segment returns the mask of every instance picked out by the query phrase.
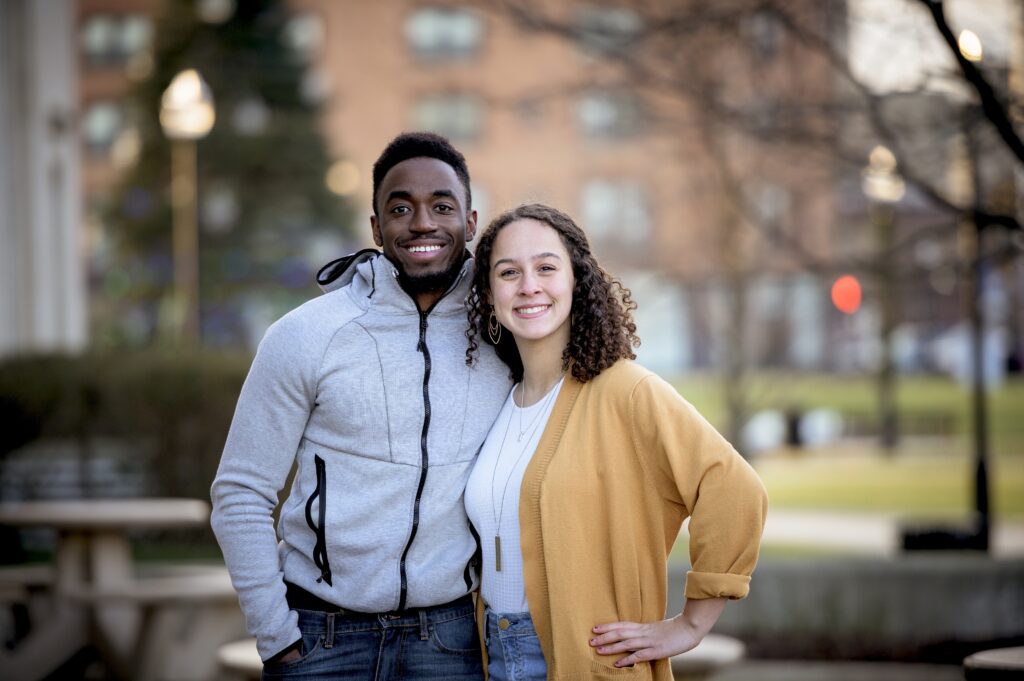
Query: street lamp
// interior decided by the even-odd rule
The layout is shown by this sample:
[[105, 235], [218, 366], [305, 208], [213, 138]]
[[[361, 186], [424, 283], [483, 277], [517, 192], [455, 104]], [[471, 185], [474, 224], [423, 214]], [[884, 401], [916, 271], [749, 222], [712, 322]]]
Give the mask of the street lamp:
[[895, 242], [894, 233], [894, 205], [901, 200], [905, 193], [905, 183], [898, 173], [896, 159], [892, 152], [884, 146], [877, 146], [870, 152], [868, 165], [862, 170], [862, 189], [871, 202], [871, 218], [876, 230], [879, 250], [878, 267], [881, 354], [878, 377], [881, 442], [883, 449], [889, 452], [895, 447], [898, 438], [897, 415], [895, 400], [895, 372], [892, 359], [892, 337], [895, 329], [897, 314], [897, 293], [895, 283], [895, 264], [893, 260]]
[[172, 307], [174, 332], [177, 340], [194, 344], [199, 340], [198, 269], [197, 142], [208, 134], [216, 120], [212, 92], [197, 70], [189, 69], [177, 74], [163, 94], [161, 102], [160, 121], [164, 133], [171, 142], [171, 191], [173, 234], [174, 290]]

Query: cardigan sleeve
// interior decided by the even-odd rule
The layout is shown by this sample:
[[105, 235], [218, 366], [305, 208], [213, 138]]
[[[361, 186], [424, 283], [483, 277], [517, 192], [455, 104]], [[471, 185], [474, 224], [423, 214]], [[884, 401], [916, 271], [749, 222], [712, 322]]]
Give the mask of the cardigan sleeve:
[[632, 438], [639, 456], [653, 478], [660, 494], [667, 502], [682, 505], [689, 517], [691, 571], [687, 575], [685, 596], [692, 599], [723, 597], [737, 599], [747, 596], [751, 576], [756, 563], [767, 510], [767, 495], [758, 475], [721, 434], [666, 382], [651, 374], [636, 384], [631, 401]]

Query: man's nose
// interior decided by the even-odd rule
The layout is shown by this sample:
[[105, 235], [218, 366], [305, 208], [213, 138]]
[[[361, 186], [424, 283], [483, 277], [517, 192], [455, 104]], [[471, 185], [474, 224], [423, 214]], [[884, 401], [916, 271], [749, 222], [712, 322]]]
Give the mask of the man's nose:
[[413, 217], [409, 227], [413, 231], [422, 233], [436, 231], [436, 226], [433, 217], [428, 210], [415, 210]]

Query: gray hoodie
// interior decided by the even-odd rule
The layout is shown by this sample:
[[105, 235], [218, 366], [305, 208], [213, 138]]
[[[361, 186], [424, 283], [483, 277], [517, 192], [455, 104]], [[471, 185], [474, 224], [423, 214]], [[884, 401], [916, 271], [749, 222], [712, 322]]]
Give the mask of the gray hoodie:
[[[270, 327], [261, 343], [241, 392], [212, 491], [212, 522], [250, 631], [256, 637], [261, 658], [267, 659], [300, 638], [296, 613], [289, 609], [285, 596], [285, 580], [343, 608], [361, 612], [380, 612], [446, 603], [474, 590], [477, 578], [470, 564], [478, 546], [464, 512], [462, 493], [475, 457], [510, 388], [508, 369], [485, 344], [474, 367], [465, 366], [466, 297], [471, 284], [472, 262], [468, 257], [454, 286], [426, 313], [421, 314], [411, 296], [400, 287], [396, 268], [382, 255], [368, 249], [324, 269], [319, 278], [329, 292], [293, 310]], [[294, 462], [298, 472], [281, 509], [276, 535], [272, 513]]]

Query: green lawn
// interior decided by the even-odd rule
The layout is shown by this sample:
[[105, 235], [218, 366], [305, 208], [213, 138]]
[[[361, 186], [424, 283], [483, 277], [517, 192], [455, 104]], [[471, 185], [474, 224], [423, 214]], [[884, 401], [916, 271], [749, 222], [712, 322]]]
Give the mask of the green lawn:
[[[965, 518], [974, 506], [974, 464], [965, 453], [934, 453], [905, 448], [892, 457], [883, 457], [869, 448], [852, 446], [832, 448], [804, 456], [787, 454], [755, 460], [754, 464], [768, 489], [772, 506], [777, 508], [888, 511], [925, 518]], [[999, 456], [992, 459], [989, 472], [991, 508], [997, 516], [1024, 519], [1024, 457]], [[966, 443], [961, 449], [967, 451]]]
[[[953, 433], [944, 437], [906, 437], [891, 456], [884, 456], [872, 439], [850, 440], [820, 449], [771, 452], [752, 460], [768, 489], [773, 508], [887, 511], [926, 518], [963, 518], [973, 509], [974, 467], [970, 434], [970, 394], [950, 379], [930, 378], [900, 378], [898, 393], [899, 409], [906, 414], [942, 413], [950, 416]], [[995, 516], [1024, 519], [1024, 381], [1010, 382], [990, 393], [990, 491]], [[847, 377], [761, 373], [749, 379], [749, 393], [753, 409], [797, 407], [804, 409], [827, 407], [851, 414], [873, 414], [875, 387], [870, 377]], [[673, 381], [682, 394], [719, 428], [724, 425], [720, 385], [714, 376], [701, 376]]]

